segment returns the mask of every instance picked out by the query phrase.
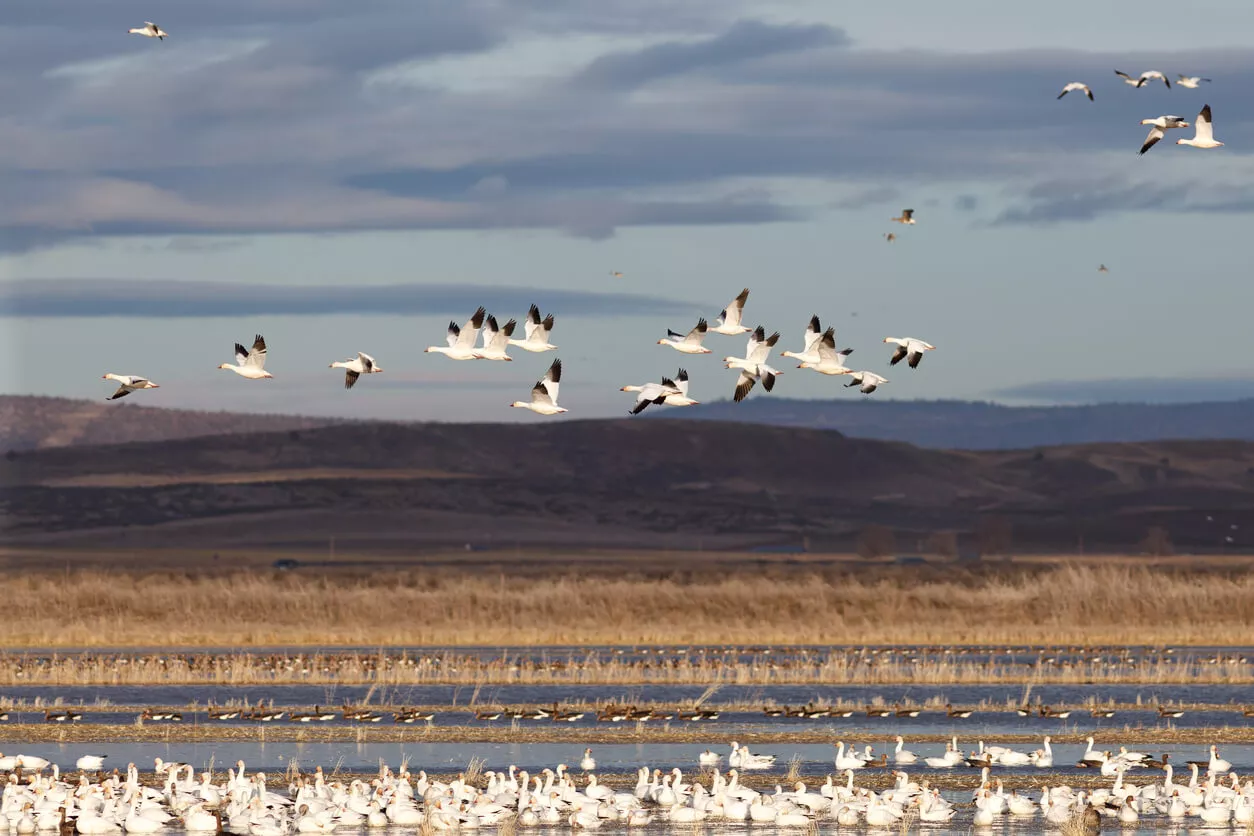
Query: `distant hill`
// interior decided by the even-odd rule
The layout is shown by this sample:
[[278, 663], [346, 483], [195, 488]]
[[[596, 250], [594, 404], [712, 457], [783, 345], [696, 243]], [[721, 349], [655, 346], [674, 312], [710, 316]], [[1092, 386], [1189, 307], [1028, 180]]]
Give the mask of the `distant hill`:
[[728, 401], [712, 402], [697, 408], [660, 412], [668, 417], [707, 420], [724, 420], [817, 429], [836, 429], [851, 437], [898, 441], [931, 448], [980, 450], [1019, 449], [1042, 446], [1183, 439], [1223, 439], [1254, 440], [1254, 400], [1179, 404], [1120, 403], [1085, 406], [1011, 407], [986, 402], [876, 400], [873, 396], [856, 401], [802, 400], [762, 396], [738, 404]]
[[334, 419], [323, 419], [295, 416], [192, 411], [148, 407], [123, 401], [111, 402], [36, 396], [0, 396], [0, 451], [18, 451], [74, 445], [93, 445], [145, 441], [157, 441], [208, 435], [248, 433], [309, 428], [337, 423]]

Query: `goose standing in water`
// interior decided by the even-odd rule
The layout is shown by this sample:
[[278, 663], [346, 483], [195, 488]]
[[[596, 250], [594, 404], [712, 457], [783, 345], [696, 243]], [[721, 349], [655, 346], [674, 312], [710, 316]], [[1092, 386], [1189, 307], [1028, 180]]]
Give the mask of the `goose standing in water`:
[[128, 30], [128, 34], [136, 34], [151, 38], [156, 38], [163, 41], [169, 35], [152, 21], [146, 21], [144, 27], [136, 28], [132, 28]]
[[160, 388], [159, 385], [139, 376], [108, 373], [102, 376], [103, 379], [116, 381], [120, 384], [118, 390], [106, 400], [112, 400], [124, 397], [136, 390]]
[[[845, 385], [845, 388], [860, 387], [860, 391], [864, 394], [871, 394], [882, 384], [889, 382], [887, 379], [875, 373], [863, 370], [863, 371], [850, 372], [851, 382]], [[963, 714], [949, 715], [952, 716], [970, 716], [970, 711]]]
[[744, 333], [752, 330], [742, 324], [743, 309], [751, 290], [745, 288], [721, 313], [709, 331], [715, 333], [732, 336]]
[[488, 316], [483, 331], [483, 346], [475, 352], [477, 359], [501, 361], [513, 361], [507, 352], [510, 339], [516, 327], [516, 321], [512, 319], [507, 322], [504, 327], [499, 326], [495, 316]]
[[1206, 103], [1200, 112], [1195, 123], [1195, 136], [1191, 138], [1185, 138], [1177, 139], [1176, 144], [1205, 149], [1220, 147], [1225, 144], [1214, 139], [1211, 107]]
[[777, 331], [767, 338], [763, 326], [758, 326], [749, 339], [745, 358], [725, 357], [725, 369], [739, 369], [740, 373], [734, 393], [734, 402], [740, 402], [745, 399], [758, 380], [762, 380], [764, 388], [769, 392], [773, 390], [776, 376], [782, 373], [765, 364], [771, 349], [775, 346], [780, 336]]
[[235, 347], [236, 364], [221, 364], [217, 368], [230, 370], [247, 379], [269, 379], [273, 376], [264, 370], [264, 366], [267, 355], [267, 348], [264, 338], [260, 335], [256, 335], [251, 351], [246, 350], [242, 345], [237, 343]]
[[691, 354], [709, 354], [711, 350], [702, 346], [702, 342], [708, 330], [708, 324], [704, 318], [700, 318], [694, 328], [685, 335], [668, 329], [668, 336], [657, 341], [657, 345], [669, 345], [682, 353]]
[[520, 340], [510, 339], [509, 344], [530, 352], [539, 353], [557, 349], [555, 345], [550, 344], [549, 337], [554, 325], [554, 316], [550, 314], [542, 318], [538, 306], [531, 304], [524, 326], [525, 339]]
[[533, 386], [530, 401], [516, 401], [510, 404], [511, 407], [524, 408], [543, 415], [551, 415], [568, 412], [568, 410], [559, 406], [557, 402], [562, 368], [561, 360], [556, 358], [543, 378]]
[[480, 306], [464, 326], [459, 327], [455, 322], [449, 322], [446, 338], [447, 346], [430, 346], [425, 349], [425, 353], [439, 353], [455, 360], [469, 360], [478, 359], [475, 348], [479, 333], [484, 323], [486, 312], [484, 307]]
[[898, 347], [890, 360], [890, 365], [895, 365], [908, 357], [908, 364], [912, 369], [917, 368], [925, 351], [935, 350], [935, 346], [919, 339], [907, 337], [906, 338], [886, 337], [882, 342], [896, 344]]
[[1061, 99], [1070, 92], [1075, 91], [1083, 91], [1089, 100], [1093, 101], [1094, 97], [1092, 92], [1088, 85], [1078, 82], [1072, 82], [1065, 85], [1061, 92], [1056, 99]]
[[382, 368], [378, 366], [373, 357], [359, 351], [356, 357], [345, 361], [337, 361], [330, 364], [329, 368], [345, 368], [345, 389], [351, 389], [357, 381], [360, 375], [365, 374], [382, 373]]

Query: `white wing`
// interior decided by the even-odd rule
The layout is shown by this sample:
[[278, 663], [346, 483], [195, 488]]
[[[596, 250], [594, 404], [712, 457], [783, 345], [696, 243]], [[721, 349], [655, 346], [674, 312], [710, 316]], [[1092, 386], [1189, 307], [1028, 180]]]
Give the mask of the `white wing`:
[[804, 341], [805, 348], [803, 353], [808, 354], [812, 352], [815, 344], [821, 336], [821, 327], [819, 317], [814, 314], [809, 323], [804, 337]]
[[375, 365], [374, 357], [358, 351], [357, 356], [366, 372], [371, 372]]
[[541, 322], [540, 312], [537, 305], [532, 304], [529, 309], [524, 326], [525, 338], [529, 340], [532, 339], [533, 332], [538, 328]]
[[696, 326], [683, 338], [683, 342], [697, 345], [701, 344], [708, 329], [708, 324], [704, 318], [700, 318]]
[[1213, 134], [1212, 115], [1210, 106], [1207, 103], [1201, 110], [1195, 124], [1195, 138], [1209, 140], [1213, 140]]
[[770, 351], [778, 341], [780, 334], [776, 332], [769, 337], [753, 346], [746, 358], [749, 363], [758, 364], [762, 364], [768, 359]]
[[540, 383], [546, 390], [553, 404], [556, 405], [559, 393], [562, 365], [560, 360], [555, 360]]
[[686, 395], [688, 394], [689, 384], [688, 374], [685, 369], [680, 368], [674, 380], [681, 394]]
[[456, 342], [458, 346], [468, 349], [473, 348], [478, 336], [479, 330], [482, 328], [486, 312], [484, 308], [480, 306], [472, 317], [461, 329]]
[[264, 369], [264, 365], [266, 360], [267, 348], [264, 339], [261, 335], [256, 335], [252, 348], [247, 357], [247, 363], [254, 366], [259, 369]]
[[723, 311], [720, 319], [722, 324], [737, 326], [741, 324], [743, 309], [745, 303], [749, 295], [749, 289], [745, 288], [738, 296], [729, 303]]

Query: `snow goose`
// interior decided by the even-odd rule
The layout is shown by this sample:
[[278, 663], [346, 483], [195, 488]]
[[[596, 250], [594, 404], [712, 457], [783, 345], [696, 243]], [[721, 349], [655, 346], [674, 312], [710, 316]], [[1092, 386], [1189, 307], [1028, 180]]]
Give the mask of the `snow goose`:
[[1213, 125], [1211, 108], [1207, 103], [1200, 111], [1195, 124], [1195, 136], [1191, 138], [1182, 138], [1177, 140], [1176, 144], [1206, 149], [1220, 147], [1225, 144], [1213, 138]]
[[1142, 72], [1139, 81], [1140, 84], [1144, 84], [1149, 81], [1157, 79], [1158, 80], [1162, 80], [1168, 89], [1170, 89], [1171, 85], [1167, 77], [1161, 72], [1154, 70]]
[[668, 396], [673, 394], [680, 395], [680, 390], [677, 384], [670, 379], [663, 377], [660, 383], [651, 382], [639, 385], [629, 385], [621, 387], [620, 391], [638, 393], [635, 407], [628, 413], [632, 415], [639, 414], [651, 404], [663, 404]]
[[816, 362], [802, 362], [799, 367], [810, 369], [825, 375], [843, 375], [851, 372], [844, 363], [844, 359], [853, 352], [850, 347], [839, 351], [835, 350], [834, 327], [829, 327], [822, 335], [815, 346]]
[[[865, 394], [871, 394], [881, 385], [890, 381], [885, 378], [872, 372], [864, 371], [849, 372], [851, 379], [851, 383], [845, 384], [845, 388], [860, 387], [860, 391]], [[970, 717], [970, 712], [949, 715], [959, 717]]]
[[885, 337], [883, 342], [894, 344], [898, 346], [890, 360], [890, 365], [895, 365], [908, 357], [908, 364], [912, 369], [917, 368], [925, 351], [934, 350], [936, 347], [924, 341], [908, 337], [904, 338]]
[[906, 225], [914, 225], [917, 223], [913, 218], [914, 209], [903, 209], [901, 216], [898, 217], [890, 218], [890, 221], [897, 222]]
[[560, 359], [555, 359], [542, 380], [538, 381], [532, 389], [530, 401], [516, 401], [510, 404], [511, 407], [525, 408], [542, 415], [551, 415], [568, 412], [568, 410], [557, 405], [562, 367]]
[[1205, 82], [1211, 82], [1211, 78], [1197, 77], [1189, 77], [1182, 74], [1178, 74], [1177, 86], [1192, 89], [1198, 88], [1200, 83]]
[[758, 326], [751, 335], [747, 345], [746, 358], [725, 357], [725, 368], [741, 370], [734, 393], [734, 402], [740, 402], [746, 397], [760, 378], [763, 382], [764, 389], [769, 392], [773, 390], [776, 376], [783, 373], [772, 368], [765, 363], [771, 349], [778, 341], [780, 335], [777, 331], [767, 338], [763, 326]]
[[330, 364], [329, 368], [345, 368], [345, 389], [351, 389], [357, 381], [360, 375], [365, 374], [379, 373], [383, 371], [377, 364], [373, 357], [359, 351], [356, 357], [345, 361], [337, 361]]
[[1080, 82], [1072, 82], [1065, 85], [1061, 92], [1056, 99], [1061, 99], [1070, 92], [1075, 91], [1083, 91], [1090, 101], [1094, 100], [1093, 94], [1088, 85]]
[[479, 332], [484, 323], [486, 312], [481, 305], [463, 327], [459, 327], [454, 321], [449, 323], [446, 339], [447, 346], [430, 346], [425, 349], [425, 353], [439, 353], [455, 360], [470, 360], [477, 359], [475, 347]]
[[128, 34], [136, 34], [151, 38], [157, 38], [163, 41], [169, 34], [154, 23], [150, 21], [146, 21], [144, 27], [132, 28], [128, 30]]
[[476, 359], [503, 361], [512, 361], [507, 352], [509, 342], [517, 324], [515, 320], [511, 319], [502, 327], [498, 325], [495, 316], [488, 316], [483, 331], [483, 345], [479, 350], [475, 351]]
[[75, 767], [81, 771], [99, 771], [103, 769], [103, 763], [107, 755], [85, 755], [76, 759]]
[[1097, 272], [1102, 273], [1109, 273], [1109, 269], [1104, 263], [1099, 265], [1098, 269], [1097, 267]]
[[1147, 151], [1163, 138], [1166, 130], [1180, 128], [1189, 127], [1189, 123], [1181, 117], [1173, 115], [1165, 115], [1152, 119], [1144, 119], [1139, 122], [1143, 125], [1152, 125], [1151, 129], [1139, 152], [1143, 156]]
[[596, 769], [596, 761], [592, 756], [592, 752], [591, 748], [586, 748], [583, 756], [580, 762], [580, 769], [586, 772], [590, 772]]
[[895, 233], [891, 232], [886, 232], [883, 236], [886, 241], [891, 244], [896, 241], [897, 237]]
[[230, 370], [247, 379], [269, 379], [273, 376], [264, 370], [267, 353], [267, 348], [264, 338], [258, 334], [255, 338], [251, 351], [247, 350], [240, 344], [235, 344], [235, 350], [236, 364], [221, 364], [217, 368]]
[[688, 393], [689, 385], [689, 379], [687, 371], [681, 367], [673, 380], [680, 392], [667, 395], [663, 403], [670, 406], [689, 406], [699, 404], [699, 401], [691, 398]]
[[709, 331], [715, 333], [732, 336], [748, 332], [750, 329], [742, 324], [743, 309], [751, 290], [745, 288], [721, 313]]
[[556, 346], [549, 343], [549, 336], [554, 326], [554, 316], [550, 314], [542, 318], [538, 307], [533, 303], [529, 309], [524, 326], [525, 339], [520, 340], [510, 339], [508, 343], [530, 352], [539, 353], [551, 350], [556, 350]]
[[916, 754], [908, 750], [904, 750], [904, 739], [899, 734], [896, 738], [896, 744], [894, 752], [894, 762], [900, 764], [910, 764], [915, 763], [918, 759]]
[[106, 400], [112, 400], [124, 397], [134, 390], [159, 388], [158, 384], [153, 383], [147, 379], [133, 375], [121, 375], [109, 373], [102, 376], [102, 379], [113, 380], [120, 384], [118, 390]]
[[691, 354], [709, 354], [711, 350], [702, 346], [702, 342], [708, 330], [708, 326], [705, 318], [700, 318], [695, 327], [685, 335], [672, 331], [668, 329], [668, 337], [658, 340], [657, 344], [671, 346], [682, 353]]
[[1163, 80], [1167, 87], [1170, 88], [1170, 83], [1162, 73], [1157, 71], [1147, 71], [1143, 73], [1138, 77], [1133, 77], [1128, 74], [1118, 70], [1114, 70], [1116, 75], [1123, 79], [1124, 83], [1134, 87], [1140, 88], [1149, 80], [1155, 78]]
[[804, 333], [804, 347], [801, 353], [784, 350], [780, 356], [795, 358], [799, 363], [798, 368], [802, 368], [804, 363], [817, 363], [819, 359], [816, 348], [818, 342], [822, 335], [822, 330], [819, 317], [813, 314]]

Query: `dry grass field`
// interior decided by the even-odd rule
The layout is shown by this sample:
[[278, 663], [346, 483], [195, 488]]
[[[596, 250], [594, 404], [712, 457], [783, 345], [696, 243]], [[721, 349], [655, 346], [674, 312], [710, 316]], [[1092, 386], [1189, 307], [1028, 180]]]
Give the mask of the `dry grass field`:
[[546, 572], [430, 570], [349, 566], [332, 571], [243, 569], [151, 571], [130, 567], [7, 572], [0, 578], [0, 596], [6, 603], [6, 647], [342, 645], [755, 644], [903, 644], [1224, 645], [1249, 644], [1254, 633], [1254, 576], [1244, 564], [1199, 571], [1169, 564], [1047, 562], [966, 568], [956, 565], [918, 567], [845, 563], [744, 566], [710, 561], [678, 565], [670, 572], [644, 573], [611, 563], [593, 568], [556, 564]]

